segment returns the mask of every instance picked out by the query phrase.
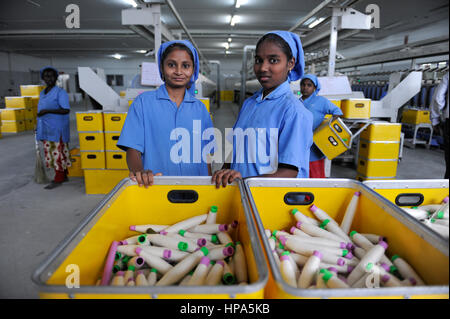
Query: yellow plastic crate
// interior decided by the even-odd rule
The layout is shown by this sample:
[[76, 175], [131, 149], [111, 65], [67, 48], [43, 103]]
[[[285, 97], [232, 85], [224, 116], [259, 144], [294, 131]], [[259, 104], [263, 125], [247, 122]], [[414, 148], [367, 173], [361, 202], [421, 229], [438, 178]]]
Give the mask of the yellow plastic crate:
[[402, 123], [415, 124], [420, 124], [424, 123], [431, 124], [430, 116], [430, 112], [429, 110], [417, 109], [405, 109], [402, 114]]
[[105, 111], [104, 113], [103, 111], [104, 123], [104, 131], [113, 132], [119, 132], [121, 131], [125, 121], [127, 114], [127, 112], [119, 112]]
[[331, 102], [340, 108], [341, 108], [341, 100], [333, 100], [335, 99], [329, 101]]
[[332, 159], [343, 153], [349, 149], [351, 144], [350, 143], [352, 135], [350, 131], [340, 118], [336, 118], [333, 122], [325, 121], [314, 131], [313, 140], [316, 145], [328, 159]]
[[109, 169], [128, 169], [126, 158], [126, 152], [122, 151], [106, 151], [106, 168]]
[[130, 105], [132, 104], [134, 100], [128, 100], [128, 106], [132, 106]]
[[433, 204], [440, 204], [444, 198], [449, 195], [449, 179], [424, 179], [422, 180], [406, 180], [384, 181], [368, 181], [363, 183], [365, 185], [396, 205], [402, 207], [410, 207]]
[[84, 176], [85, 188], [86, 195], [90, 195], [107, 194], [113, 190], [114, 188], [120, 181], [129, 176], [129, 170], [121, 170], [99, 169], [83, 169]]
[[104, 151], [105, 149], [105, 139], [104, 132], [100, 131], [100, 132], [96, 131], [98, 132], [78, 132], [79, 138], [80, 150], [83, 151]]
[[[270, 277], [265, 290], [265, 298], [411, 298], [449, 298], [449, 271], [448, 242], [414, 219], [406, 218], [403, 211], [384, 198], [363, 184], [354, 180], [338, 179], [285, 179], [250, 178], [245, 180], [245, 184], [249, 200], [270, 267]], [[297, 223], [290, 211], [295, 207], [302, 213], [310, 217], [314, 217], [309, 208], [310, 204], [314, 204], [326, 212], [340, 224], [342, 220], [347, 206], [356, 190], [361, 194], [351, 229], [361, 233], [369, 233], [381, 235], [388, 239], [389, 246], [387, 250], [388, 257], [398, 254], [408, 262], [426, 282], [427, 286], [402, 287], [371, 289], [303, 289], [291, 287], [283, 280], [279, 269], [271, 252], [265, 229], [276, 230], [288, 230]], [[309, 202], [287, 204], [286, 200], [293, 192], [311, 196]]]
[[370, 118], [370, 109], [371, 99], [342, 99], [341, 102], [341, 109], [343, 113], [343, 118], [354, 119], [366, 119]]
[[123, 151], [119, 148], [118, 148], [116, 144], [120, 137], [121, 132], [106, 132], [104, 133], [105, 137], [105, 150], [110, 151]]
[[25, 130], [34, 130], [36, 125], [36, 121], [33, 119], [26, 119], [24, 120], [25, 126]]
[[199, 98], [199, 99], [205, 106], [208, 112], [210, 112], [210, 98]]
[[[268, 269], [264, 259], [264, 253], [260, 243], [251, 213], [245, 208], [247, 204], [245, 191], [241, 181], [220, 189], [211, 184], [210, 177], [163, 177], [155, 177], [155, 184], [149, 188], [139, 187], [128, 179], [122, 180], [86, 218], [69, 238], [60, 244], [34, 273], [32, 279], [38, 287], [41, 298], [142, 298], [175, 299], [246, 298], [255, 299], [262, 298], [268, 275]], [[149, 224], [173, 224], [182, 220], [208, 212], [212, 205], [218, 206], [217, 222], [228, 224], [238, 220], [237, 237], [232, 239], [241, 241], [246, 256], [249, 284], [244, 286], [234, 285], [204, 286], [168, 286], [124, 287], [94, 286], [99, 276], [103, 271], [104, 265], [111, 242], [137, 234], [129, 229], [129, 225]], [[65, 286], [67, 276], [66, 267], [75, 263], [80, 269], [80, 288], [70, 289]], [[188, 196], [189, 201], [182, 203], [176, 202], [172, 196], [173, 192]], [[98, 174], [100, 171], [85, 170], [85, 181], [89, 173]], [[96, 175], [96, 181], [105, 178], [106, 175]]]
[[23, 96], [15, 96], [11, 97], [5, 97], [5, 107], [8, 108], [31, 108], [33, 104], [31, 97]]
[[43, 85], [20, 85], [20, 91], [22, 96], [39, 96], [41, 91], [45, 89], [45, 86]]
[[441, 203], [444, 198], [449, 195], [449, 179], [425, 179], [423, 180], [406, 180], [384, 181], [365, 181], [364, 184], [388, 200], [400, 207], [413, 207], [422, 205], [437, 204]]
[[31, 119], [36, 118], [36, 116], [33, 108], [26, 108], [28, 109], [24, 109], [24, 119]]
[[105, 151], [81, 151], [81, 168], [84, 169], [105, 169], [106, 167]]
[[376, 121], [372, 123], [360, 133], [360, 138], [370, 141], [400, 141], [401, 135], [401, 123], [391, 123], [383, 121]]
[[392, 177], [396, 176], [397, 169], [398, 163], [398, 159], [368, 159], [359, 155], [358, 157], [357, 173], [367, 177]]
[[1, 115], [1, 119], [5, 121], [21, 121], [25, 119], [25, 113], [26, 109], [22, 108], [7, 108], [9, 109], [4, 109], [0, 110]]
[[80, 131], [86, 131], [90, 132], [97, 131], [104, 131], [104, 128], [103, 115], [102, 111], [89, 111], [87, 112], [76, 112], [77, 130]]
[[25, 131], [25, 120], [15, 121], [2, 120], [2, 124], [1, 129], [2, 133], [16, 133], [20, 132]]
[[120, 91], [120, 97], [125, 97], [126, 95], [126, 91]]
[[71, 166], [69, 167], [68, 168], [68, 176], [71, 177], [83, 177], [84, 175], [83, 171], [81, 168], [81, 158], [80, 154], [76, 155], [70, 155]]
[[220, 97], [221, 101], [233, 101], [234, 99], [234, 91], [230, 90], [224, 90], [220, 91]]
[[360, 139], [359, 148], [359, 155], [366, 158], [371, 159], [398, 159], [399, 155], [400, 147], [400, 142], [390, 141], [369, 141], [364, 139]]

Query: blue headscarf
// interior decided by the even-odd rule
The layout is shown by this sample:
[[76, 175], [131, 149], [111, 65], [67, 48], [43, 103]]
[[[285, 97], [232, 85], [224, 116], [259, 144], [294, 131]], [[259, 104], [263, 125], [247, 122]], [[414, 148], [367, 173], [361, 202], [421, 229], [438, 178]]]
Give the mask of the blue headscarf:
[[55, 71], [57, 75], [57, 77], [59, 73], [57, 69], [51, 66], [47, 66], [43, 67], [40, 71], [40, 77], [42, 80], [43, 74], [43, 72], [48, 69]]
[[318, 80], [317, 76], [316, 76], [312, 74], [307, 74], [303, 76], [300, 82], [301, 83], [304, 79], [308, 79], [312, 81], [314, 84], [316, 88], [314, 92], [310, 95], [312, 96], [316, 96], [319, 92], [321, 88], [320, 82]]
[[188, 91], [189, 91], [190, 94], [195, 95], [195, 82], [198, 78], [199, 72], [199, 59], [197, 51], [194, 47], [189, 41], [185, 40], [176, 40], [172, 41], [166, 42], [162, 44], [161, 45], [158, 52], [158, 64], [160, 76], [163, 81], [162, 62], [162, 56], [164, 51], [171, 45], [175, 43], [179, 43], [185, 45], [191, 51], [194, 58], [194, 71], [192, 76], [189, 82], [190, 87]]
[[296, 81], [303, 76], [305, 64], [304, 59], [304, 55], [302, 46], [301, 41], [298, 35], [294, 33], [287, 31], [281, 31], [275, 30], [277, 31], [271, 31], [267, 33], [272, 33], [277, 35], [284, 39], [290, 47], [292, 54], [295, 59], [295, 65], [289, 74], [288, 78], [289, 82]]

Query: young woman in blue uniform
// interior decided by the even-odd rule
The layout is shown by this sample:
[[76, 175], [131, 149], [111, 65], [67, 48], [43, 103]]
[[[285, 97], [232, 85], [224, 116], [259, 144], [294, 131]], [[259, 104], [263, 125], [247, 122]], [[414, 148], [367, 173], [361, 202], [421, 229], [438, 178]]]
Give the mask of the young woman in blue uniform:
[[68, 143], [70, 139], [69, 112], [70, 112], [69, 98], [67, 92], [63, 89], [57, 86], [56, 83], [58, 76], [58, 71], [52, 67], [48, 66], [41, 69], [40, 73], [42, 80], [46, 83], [46, 87], [40, 94], [37, 113], [36, 140], [43, 142], [44, 150], [44, 155], [46, 166], [55, 170], [55, 175], [54, 180], [48, 185], [44, 189], [52, 189], [62, 184], [63, 182], [68, 180], [67, 175], [68, 171], [67, 168], [71, 166]]
[[[300, 83], [300, 88], [302, 95], [300, 98], [305, 106], [313, 115], [313, 130], [320, 126], [327, 114], [333, 115], [333, 117], [343, 115], [342, 111], [335, 105], [326, 98], [322, 96], [318, 96], [321, 86], [316, 76], [311, 74], [306, 74], [302, 79]], [[311, 147], [309, 178], [325, 178], [325, 166], [324, 168], [325, 157], [323, 153], [319, 150], [314, 143]]]
[[158, 59], [160, 75], [165, 83], [156, 90], [139, 94], [130, 107], [117, 146], [126, 151], [127, 162], [131, 179], [146, 187], [153, 184], [153, 175], [186, 176], [195, 176], [210, 175], [211, 168], [202, 154], [198, 154], [198, 149], [203, 150], [207, 146], [214, 142], [214, 134], [203, 140], [203, 136], [206, 129], [212, 128], [212, 123], [210, 115], [202, 102], [194, 97], [195, 83], [198, 77], [199, 69], [199, 60], [197, 52], [190, 42], [182, 40], [163, 43], [158, 52]]
[[[225, 164], [221, 170], [215, 172], [212, 177], [212, 182], [218, 187], [227, 185], [237, 178], [243, 178], [252, 176], [273, 177], [292, 177], [307, 178], [309, 174], [309, 166], [310, 148], [312, 144], [312, 115], [294, 95], [290, 88], [289, 82], [298, 80], [303, 76], [304, 62], [303, 51], [300, 39], [296, 34], [285, 31], [271, 31], [265, 35], [258, 41], [255, 54], [254, 71], [262, 89], [244, 102], [233, 129], [233, 156], [231, 164]], [[239, 138], [237, 131], [257, 133], [255, 138]], [[276, 136], [271, 134], [271, 130], [277, 132]], [[259, 154], [269, 155], [269, 162], [266, 157]]]

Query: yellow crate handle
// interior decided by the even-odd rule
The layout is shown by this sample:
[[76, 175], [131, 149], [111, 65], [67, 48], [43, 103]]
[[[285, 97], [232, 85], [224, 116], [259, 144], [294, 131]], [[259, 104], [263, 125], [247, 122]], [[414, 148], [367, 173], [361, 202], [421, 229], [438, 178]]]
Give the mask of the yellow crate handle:
[[90, 141], [95, 140], [95, 136], [87, 136], [84, 138], [88, 141]]
[[93, 116], [85, 116], [84, 115], [83, 120], [88, 121], [92, 121], [93, 120]]
[[[330, 120], [328, 122], [328, 126], [341, 142], [347, 149], [350, 149], [350, 146], [346, 143], [345, 142], [338, 134], [331, 124], [332, 120], [332, 118], [330, 118]], [[350, 140], [351, 142], [351, 139]]]
[[116, 140], [115, 141], [119, 139], [121, 137], [117, 135], [114, 136], [112, 136], [112, 140]]
[[121, 159], [124, 157], [122, 155], [118, 154], [114, 154], [113, 157], [115, 159]]
[[90, 154], [86, 156], [88, 157], [86, 158], [91, 159], [95, 159], [98, 157], [94, 154]]
[[111, 121], [120, 121], [121, 119], [121, 117], [117, 116], [112, 116], [111, 119]]
[[355, 106], [355, 108], [362, 108], [366, 105], [363, 103], [356, 103]]

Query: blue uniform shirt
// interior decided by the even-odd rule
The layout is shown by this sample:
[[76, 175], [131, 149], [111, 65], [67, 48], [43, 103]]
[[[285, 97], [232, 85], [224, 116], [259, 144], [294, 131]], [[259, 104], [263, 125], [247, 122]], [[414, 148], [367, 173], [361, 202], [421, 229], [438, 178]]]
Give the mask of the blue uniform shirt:
[[[306, 108], [312, 113], [313, 117], [313, 130], [320, 126], [324, 119], [326, 114], [339, 115], [343, 115], [342, 111], [335, 105], [326, 98], [315, 94], [316, 92], [305, 100], [303, 102]], [[310, 161], [316, 161], [321, 159], [325, 157], [323, 153], [319, 150], [315, 144], [312, 144], [311, 150]]]
[[159, 173], [168, 176], [208, 176], [206, 157], [202, 155], [202, 151], [211, 154], [215, 145], [214, 135], [210, 135], [208, 131], [213, 131], [211, 118], [204, 104], [195, 98], [186, 90], [184, 98], [179, 107], [170, 99], [165, 85], [161, 85], [157, 90], [142, 93], [134, 100], [128, 112], [117, 146], [124, 150], [132, 148], [142, 153], [143, 166], [145, 170], [152, 170], [154, 174]]
[[[56, 142], [60, 142], [60, 137], [64, 143], [69, 143], [70, 137], [70, 130], [69, 121], [70, 117], [69, 113], [65, 114], [56, 114], [48, 113], [37, 118], [37, 127], [36, 132], [37, 136], [37, 140], [44, 140]], [[55, 86], [45, 95], [45, 90], [41, 91], [38, 104], [38, 113], [42, 110], [51, 110], [66, 109], [70, 110], [69, 99], [67, 92], [59, 87]]]
[[[262, 100], [262, 89], [244, 102], [233, 129], [233, 156], [231, 168], [240, 172], [243, 178], [251, 176], [274, 173], [278, 167], [278, 162], [295, 166], [299, 169], [297, 178], [307, 178], [309, 174], [309, 155], [312, 142], [312, 115], [292, 93], [288, 81], [279, 86]], [[242, 134], [240, 139], [239, 130]], [[231, 139], [231, 135], [226, 138]]]

